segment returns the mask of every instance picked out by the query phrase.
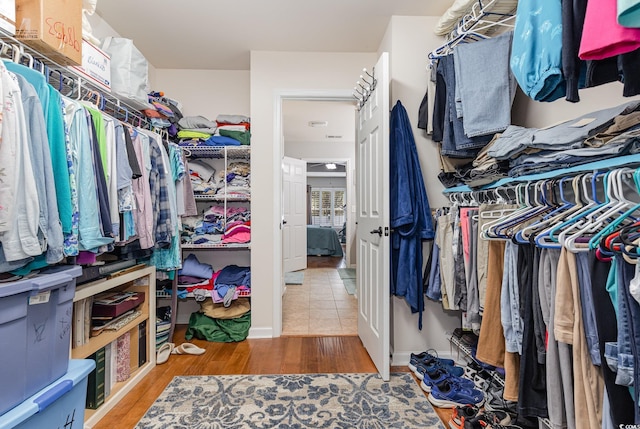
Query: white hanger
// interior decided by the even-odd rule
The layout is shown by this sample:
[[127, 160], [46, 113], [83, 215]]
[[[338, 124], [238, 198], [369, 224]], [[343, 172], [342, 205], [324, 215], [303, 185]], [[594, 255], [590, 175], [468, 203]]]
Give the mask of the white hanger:
[[609, 173], [607, 177], [607, 194], [610, 200], [602, 205], [590, 215], [579, 230], [570, 234], [566, 233], [560, 235], [559, 240], [563, 246], [574, 252], [583, 251], [589, 251], [588, 243], [582, 245], [575, 241], [580, 237], [597, 232], [601, 228], [609, 221], [614, 218], [629, 207], [630, 203], [621, 192], [622, 187], [621, 182], [622, 175], [627, 173], [627, 169], [619, 169]]
[[587, 201], [591, 201], [595, 206], [595, 202], [589, 199], [588, 194], [588, 187], [585, 186], [586, 181], [584, 176], [577, 176], [572, 179], [572, 185], [574, 196], [574, 205], [565, 211], [561, 212], [558, 216], [548, 220], [546, 229], [540, 231], [536, 234], [535, 241], [537, 246], [545, 248], [561, 248], [561, 245], [557, 242], [551, 239], [550, 234], [557, 224], [562, 222], [573, 216], [584, 208], [584, 203], [582, 202], [580, 189], [581, 183], [583, 187], [582, 195]]

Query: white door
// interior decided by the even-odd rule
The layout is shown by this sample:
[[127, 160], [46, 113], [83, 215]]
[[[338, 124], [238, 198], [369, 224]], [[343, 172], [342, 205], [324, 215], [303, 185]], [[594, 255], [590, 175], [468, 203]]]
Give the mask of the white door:
[[307, 246], [306, 215], [306, 162], [298, 159], [283, 157], [282, 165], [283, 201], [282, 219], [283, 223], [282, 233], [283, 253], [283, 273], [306, 269], [307, 265], [306, 250]]
[[377, 80], [377, 85], [365, 104], [359, 111], [357, 122], [357, 146], [356, 150], [357, 164], [357, 234], [358, 334], [383, 379], [388, 381], [390, 368], [390, 272], [389, 203], [389, 76], [388, 53], [384, 52], [377, 62], [374, 75]]

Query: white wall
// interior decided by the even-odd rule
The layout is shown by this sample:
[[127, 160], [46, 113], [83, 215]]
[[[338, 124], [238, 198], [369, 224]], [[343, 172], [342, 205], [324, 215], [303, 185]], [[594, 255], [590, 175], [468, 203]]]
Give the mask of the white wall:
[[282, 321], [274, 319], [274, 306], [279, 309], [281, 304], [274, 300], [274, 290], [280, 290], [281, 277], [280, 256], [282, 251], [280, 241], [280, 209], [281, 205], [280, 170], [273, 167], [280, 164], [274, 134], [276, 95], [288, 90], [313, 91], [351, 90], [363, 67], [369, 67], [376, 62], [375, 53], [303, 53], [252, 51], [251, 56], [251, 106], [252, 128], [252, 211], [261, 215], [252, 219], [252, 277], [261, 281], [255, 281], [252, 301], [263, 304], [252, 308], [252, 319], [251, 336], [272, 337], [274, 325], [279, 326]]
[[576, 103], [570, 103], [563, 98], [550, 103], [538, 102], [529, 98], [520, 91], [516, 95], [512, 112], [512, 123], [523, 126], [538, 128], [551, 125], [561, 121], [572, 119], [587, 113], [626, 103], [633, 100], [639, 100], [640, 96], [622, 97], [623, 85], [619, 82], [613, 82], [608, 84], [586, 89], [579, 90], [580, 102]]
[[346, 177], [307, 177], [307, 184], [315, 188], [346, 188]]
[[348, 159], [355, 162], [355, 141], [339, 141], [341, 142], [330, 141], [319, 143], [300, 142], [290, 141], [286, 141], [284, 148], [285, 156], [302, 159], [320, 159], [324, 160], [341, 159]]
[[250, 115], [250, 71], [170, 69], [157, 69], [154, 90], [163, 91], [167, 97], [174, 99], [182, 103], [182, 111], [185, 116], [203, 116], [213, 121], [218, 114], [231, 114]]
[[[417, 17], [393, 16], [378, 52], [390, 51], [391, 98], [392, 107], [399, 99], [407, 111], [411, 122], [428, 198], [431, 208], [447, 205], [448, 201], [442, 194], [443, 188], [437, 177], [440, 170], [438, 149], [424, 131], [417, 128], [419, 107], [426, 90], [428, 57], [427, 53], [443, 43], [443, 39], [434, 35], [433, 29], [439, 17]], [[412, 314], [408, 305], [403, 298], [392, 297], [392, 360], [394, 365], [402, 365], [408, 362], [410, 353], [432, 348], [443, 354], [449, 354], [450, 346], [446, 334], [461, 325], [459, 312], [445, 312], [440, 304], [425, 299], [425, 310], [423, 314], [423, 331], [418, 331], [418, 314]], [[429, 254], [424, 251], [424, 265]]]

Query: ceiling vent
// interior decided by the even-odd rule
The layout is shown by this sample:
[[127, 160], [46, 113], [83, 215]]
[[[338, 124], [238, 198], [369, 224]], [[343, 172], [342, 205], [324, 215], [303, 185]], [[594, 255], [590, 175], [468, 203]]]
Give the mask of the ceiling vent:
[[327, 127], [328, 125], [328, 121], [309, 121], [308, 124], [309, 127]]

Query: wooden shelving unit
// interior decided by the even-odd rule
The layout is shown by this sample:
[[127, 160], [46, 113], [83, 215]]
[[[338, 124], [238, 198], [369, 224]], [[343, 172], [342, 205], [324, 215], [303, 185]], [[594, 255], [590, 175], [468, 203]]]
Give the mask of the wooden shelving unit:
[[[74, 298], [74, 302], [91, 297], [99, 293], [114, 289], [121, 290], [127, 290], [145, 293], [145, 301], [140, 307], [142, 314], [117, 331], [103, 331], [100, 335], [90, 338], [88, 343], [70, 350], [73, 359], [81, 359], [86, 358], [129, 331], [131, 337], [130, 364], [131, 375], [126, 381], [117, 383], [111, 388], [111, 393], [105, 400], [104, 404], [95, 410], [86, 409], [84, 427], [90, 429], [107, 413], [146, 375], [155, 367], [155, 334], [156, 292], [155, 267], [146, 266], [136, 270], [124, 272], [124, 274], [78, 286]], [[147, 354], [147, 361], [143, 366], [138, 367], [138, 333], [139, 325], [146, 320]]]

